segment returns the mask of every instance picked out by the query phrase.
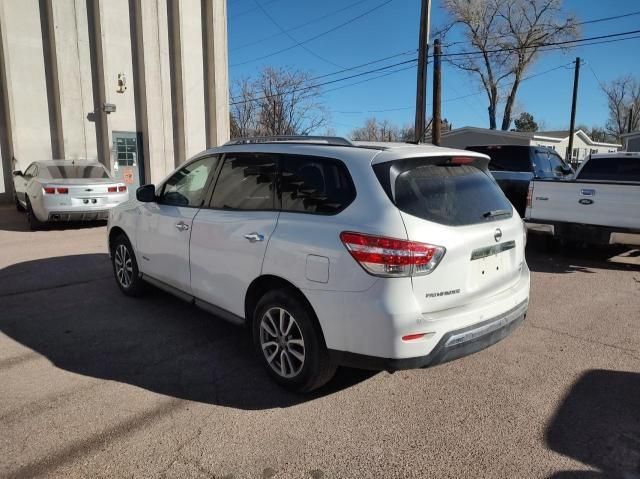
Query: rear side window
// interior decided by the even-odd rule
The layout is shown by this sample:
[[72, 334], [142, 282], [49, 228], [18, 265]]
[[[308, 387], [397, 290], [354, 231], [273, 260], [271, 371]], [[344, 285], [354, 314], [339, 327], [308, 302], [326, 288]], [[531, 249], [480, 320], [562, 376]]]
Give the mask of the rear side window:
[[629, 181], [640, 182], [640, 158], [626, 157], [600, 157], [596, 158], [592, 158], [585, 164], [577, 179], [588, 180], [617, 181]]
[[274, 155], [268, 154], [232, 153], [225, 155], [224, 162], [215, 187], [211, 202], [212, 208], [244, 210], [274, 210], [275, 193], [276, 159]]
[[[484, 172], [472, 165], [451, 165], [421, 164], [399, 172], [392, 167], [390, 170], [393, 201], [401, 211], [426, 220], [446, 225], [457, 226], [476, 224], [512, 216], [512, 206], [494, 181]], [[392, 176], [396, 176], [395, 183]]]
[[337, 160], [308, 156], [282, 155], [280, 159], [282, 206], [282, 210], [287, 211], [322, 214], [336, 214], [348, 206], [355, 199], [355, 190], [349, 174], [344, 164]]
[[490, 158], [489, 169], [495, 171], [503, 171], [528, 172], [532, 171], [531, 161], [529, 157], [530, 151], [528, 147], [522, 146], [507, 146], [497, 145], [495, 146], [475, 146], [469, 147], [466, 149], [488, 155]]

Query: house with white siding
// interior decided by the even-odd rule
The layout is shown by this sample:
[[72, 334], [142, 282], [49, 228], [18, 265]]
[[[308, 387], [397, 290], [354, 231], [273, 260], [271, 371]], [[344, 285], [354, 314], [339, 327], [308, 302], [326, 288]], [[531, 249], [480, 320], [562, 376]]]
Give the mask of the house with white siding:
[[[569, 130], [558, 131], [524, 132], [493, 130], [468, 126], [441, 133], [441, 146], [464, 149], [468, 146], [473, 146], [501, 144], [550, 147], [559, 153], [562, 157], [566, 159], [569, 140]], [[570, 161], [580, 162], [590, 154], [616, 152], [621, 149], [622, 145], [613, 143], [593, 141], [583, 130], [574, 131], [573, 150]]]

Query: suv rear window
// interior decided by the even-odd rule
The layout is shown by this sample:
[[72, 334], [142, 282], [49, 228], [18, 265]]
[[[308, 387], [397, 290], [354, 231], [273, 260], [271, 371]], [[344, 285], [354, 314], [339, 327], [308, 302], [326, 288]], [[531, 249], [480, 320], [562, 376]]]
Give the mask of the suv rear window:
[[586, 180], [617, 181], [627, 181], [640, 182], [640, 159], [631, 157], [615, 157], [606, 157], [592, 158], [585, 164], [577, 179]]
[[497, 146], [473, 146], [467, 147], [467, 150], [473, 151], [485, 154], [490, 157], [489, 169], [495, 171], [531, 172], [532, 168], [530, 158], [530, 151], [529, 147], [523, 146], [495, 145]]
[[[392, 201], [401, 211], [426, 220], [450, 226], [459, 226], [475, 224], [512, 217], [512, 206], [493, 179], [481, 170], [471, 165], [438, 165], [430, 163], [414, 164], [400, 173], [393, 167], [387, 169], [387, 173], [390, 177], [389, 183]], [[381, 176], [382, 171], [379, 167], [376, 172], [381, 183], [385, 186]]]

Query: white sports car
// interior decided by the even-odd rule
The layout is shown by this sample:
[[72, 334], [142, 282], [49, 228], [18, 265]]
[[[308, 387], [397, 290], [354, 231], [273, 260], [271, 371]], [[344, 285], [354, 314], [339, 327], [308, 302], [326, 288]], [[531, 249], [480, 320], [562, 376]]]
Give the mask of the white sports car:
[[97, 162], [61, 160], [32, 162], [25, 171], [14, 171], [13, 176], [16, 206], [19, 211], [26, 211], [30, 227], [36, 229], [49, 222], [106, 220], [109, 209], [129, 199], [129, 193], [126, 185], [113, 179], [103, 165]]

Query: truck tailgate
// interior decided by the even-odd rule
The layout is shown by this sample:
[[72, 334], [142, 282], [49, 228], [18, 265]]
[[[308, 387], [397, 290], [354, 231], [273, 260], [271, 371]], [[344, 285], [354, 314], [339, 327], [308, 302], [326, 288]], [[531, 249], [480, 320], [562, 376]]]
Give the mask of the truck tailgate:
[[540, 180], [531, 181], [530, 202], [526, 210], [526, 219], [533, 222], [562, 222], [602, 226], [618, 228], [640, 229], [640, 183], [622, 183], [579, 181], [571, 182], [559, 182]]

